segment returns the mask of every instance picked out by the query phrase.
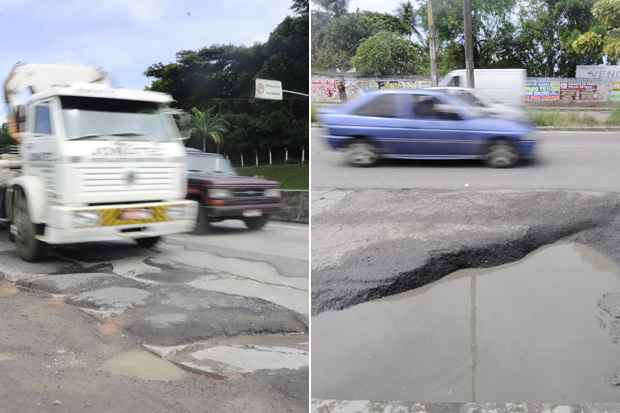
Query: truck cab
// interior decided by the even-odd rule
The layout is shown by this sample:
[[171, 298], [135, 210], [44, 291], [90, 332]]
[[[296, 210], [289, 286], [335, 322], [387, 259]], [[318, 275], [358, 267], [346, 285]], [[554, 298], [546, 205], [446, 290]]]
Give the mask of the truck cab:
[[46, 245], [130, 239], [145, 247], [154, 246], [162, 235], [184, 232], [193, 229], [197, 212], [195, 203], [186, 199], [186, 171], [184, 147], [169, 109], [172, 98], [165, 94], [147, 91], [113, 88], [102, 71], [90, 67], [49, 65], [17, 65], [5, 83], [5, 96], [10, 109], [9, 120], [11, 135], [19, 145], [20, 174], [5, 181], [1, 188], [4, 218], [10, 224], [11, 238], [15, 240], [18, 254], [28, 262], [41, 258]]

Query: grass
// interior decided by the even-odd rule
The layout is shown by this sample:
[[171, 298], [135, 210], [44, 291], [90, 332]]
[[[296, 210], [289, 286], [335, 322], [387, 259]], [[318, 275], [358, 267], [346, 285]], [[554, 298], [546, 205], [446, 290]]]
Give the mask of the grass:
[[240, 175], [247, 176], [257, 176], [261, 178], [278, 181], [283, 189], [297, 189], [308, 190], [309, 184], [309, 171], [308, 162], [303, 165], [297, 164], [281, 164], [269, 166], [267, 165], [256, 167], [239, 167], [235, 169]]
[[586, 113], [578, 112], [566, 112], [546, 110], [533, 110], [529, 112], [530, 118], [536, 126], [569, 127], [595, 127], [616, 126], [620, 126], [620, 106], [612, 112], [608, 119], [604, 120], [598, 119]]

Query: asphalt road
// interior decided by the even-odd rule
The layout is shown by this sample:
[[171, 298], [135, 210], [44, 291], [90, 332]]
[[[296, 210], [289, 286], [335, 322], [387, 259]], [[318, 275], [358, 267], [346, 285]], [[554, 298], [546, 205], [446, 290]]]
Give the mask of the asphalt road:
[[537, 162], [510, 169], [491, 169], [476, 161], [385, 161], [379, 166], [371, 168], [358, 168], [350, 167], [344, 163], [342, 155], [329, 149], [322, 138], [322, 130], [316, 127], [312, 131], [312, 189], [365, 189], [378, 188], [479, 189], [566, 189], [620, 191], [620, 180], [616, 179], [620, 168], [620, 132], [597, 132], [539, 131], [539, 154]]
[[25, 263], [18, 258], [4, 231], [0, 231], [0, 313], [12, 313], [0, 326], [0, 370], [12, 372], [0, 377], [0, 411], [45, 411], [54, 407], [64, 411], [183, 411], [308, 411], [308, 226], [272, 222], [260, 231], [252, 232], [233, 222], [216, 225], [211, 234], [202, 236], [183, 234], [168, 237], [153, 249], [141, 249], [129, 241], [75, 245], [53, 248], [41, 263]]

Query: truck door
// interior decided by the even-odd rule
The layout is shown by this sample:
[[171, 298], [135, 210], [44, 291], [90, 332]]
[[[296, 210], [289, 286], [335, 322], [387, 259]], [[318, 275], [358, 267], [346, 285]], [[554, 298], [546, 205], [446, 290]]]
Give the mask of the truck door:
[[23, 142], [22, 155], [25, 162], [26, 173], [40, 178], [46, 190], [46, 198], [49, 199], [50, 195], [56, 193], [56, 175], [55, 173], [58, 153], [57, 130], [52, 114], [53, 101], [42, 101], [30, 106], [27, 139]]

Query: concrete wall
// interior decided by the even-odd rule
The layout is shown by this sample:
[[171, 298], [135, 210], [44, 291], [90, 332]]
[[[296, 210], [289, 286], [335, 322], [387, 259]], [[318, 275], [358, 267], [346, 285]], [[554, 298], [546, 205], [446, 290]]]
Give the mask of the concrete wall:
[[282, 197], [285, 207], [277, 213], [272, 216], [273, 220], [302, 223], [309, 223], [309, 191], [305, 190], [282, 190]]
[[[595, 106], [612, 104], [620, 101], [620, 80], [614, 79], [552, 78], [528, 78], [526, 82], [526, 88], [523, 95], [523, 100], [526, 104], [536, 106], [553, 105], [562, 106]], [[421, 78], [413, 79], [375, 78], [358, 78], [345, 76], [344, 81], [346, 87], [348, 99], [354, 98], [365, 92], [379, 89], [400, 88], [417, 88], [430, 86], [430, 80]], [[312, 76], [312, 101], [316, 103], [341, 103], [337, 90], [337, 85], [343, 78], [321, 76]]]

